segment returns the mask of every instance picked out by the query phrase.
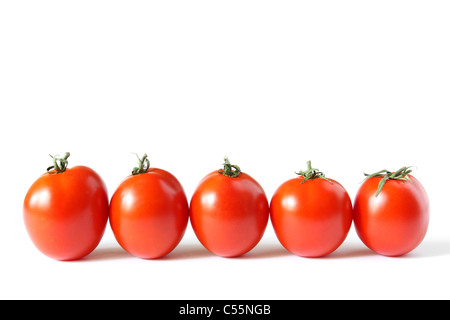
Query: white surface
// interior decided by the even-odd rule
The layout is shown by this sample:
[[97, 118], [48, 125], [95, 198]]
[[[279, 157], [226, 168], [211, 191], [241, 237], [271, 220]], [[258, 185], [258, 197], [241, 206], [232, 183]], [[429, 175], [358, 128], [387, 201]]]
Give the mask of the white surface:
[[[0, 134], [2, 143], [0, 193], [2, 204], [0, 230], [0, 299], [35, 298], [240, 299], [266, 299], [341, 298], [345, 299], [450, 298], [450, 218], [448, 165], [450, 161], [448, 117], [445, 113], [450, 104], [450, 3], [446, 1], [191, 1], [76, 1], [12, 1], [0, 3]], [[288, 254], [277, 241], [270, 224], [260, 244], [249, 254], [232, 260], [209, 255], [196, 239], [190, 225], [180, 245], [165, 260], [149, 261], [131, 257], [118, 246], [109, 228], [98, 248], [86, 259], [76, 262], [56, 262], [40, 254], [30, 242], [22, 222], [22, 201], [29, 186], [51, 164], [48, 155], [70, 151], [69, 165], [88, 165], [98, 172], [107, 184], [110, 195], [135, 164], [133, 152], [149, 154], [152, 166], [164, 168], [178, 177], [190, 198], [200, 178], [221, 166], [224, 155], [261, 183], [270, 199], [277, 186], [305, 167], [307, 160], [344, 185], [353, 199], [365, 172], [399, 168], [404, 165], [416, 166], [414, 174], [426, 188], [431, 202], [431, 220], [427, 236], [421, 246], [402, 258], [381, 257], [364, 247], [352, 229], [345, 243], [334, 253], [322, 259], [305, 259]]]

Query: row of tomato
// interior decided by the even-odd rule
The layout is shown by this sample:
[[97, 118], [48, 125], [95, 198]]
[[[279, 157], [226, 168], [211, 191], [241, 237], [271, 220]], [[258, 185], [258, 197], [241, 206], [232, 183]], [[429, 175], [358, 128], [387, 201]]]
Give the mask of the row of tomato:
[[160, 258], [171, 252], [180, 242], [185, 232], [189, 219], [196, 236], [206, 249], [217, 255], [225, 257], [235, 257], [250, 251], [260, 241], [270, 218], [277, 237], [282, 245], [293, 254], [306, 257], [320, 257], [335, 251], [345, 239], [353, 222], [358, 235], [367, 247], [380, 254], [390, 256], [398, 256], [409, 252], [418, 246], [426, 235], [429, 218], [429, 202], [426, 192], [418, 180], [412, 176], [410, 168], [405, 167], [395, 172], [384, 170], [368, 175], [358, 191], [353, 205], [345, 188], [338, 182], [325, 176], [308, 161], [306, 170], [298, 172], [298, 176], [283, 183], [274, 193], [270, 203], [259, 183], [226, 158], [222, 169], [211, 172], [200, 181], [189, 204], [182, 186], [175, 176], [164, 170], [150, 167], [150, 163], [146, 155], [138, 159], [138, 165], [120, 184], [109, 201], [105, 185], [100, 176], [93, 170], [84, 166], [67, 167], [70, 154], [66, 153], [63, 157], [52, 157], [53, 165], [31, 185], [25, 197], [23, 211], [26, 228], [35, 246], [45, 255], [58, 260], [75, 260], [86, 256], [96, 248], [104, 233], [108, 220], [115, 237], [122, 248], [135, 256], [146, 259]]

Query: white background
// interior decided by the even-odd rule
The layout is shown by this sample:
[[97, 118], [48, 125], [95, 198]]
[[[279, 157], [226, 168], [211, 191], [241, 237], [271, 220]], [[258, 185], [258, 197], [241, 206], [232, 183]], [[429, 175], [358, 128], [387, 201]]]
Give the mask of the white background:
[[[0, 132], [1, 142], [0, 299], [396, 299], [450, 299], [450, 233], [448, 119], [446, 112], [450, 104], [450, 3], [446, 1], [171, 1], [1, 1], [0, 5]], [[224, 155], [261, 183], [270, 199], [279, 184], [295, 176], [294, 171], [305, 169], [307, 160], [346, 187], [353, 200], [364, 173], [415, 165], [413, 173], [427, 189], [431, 204], [431, 218], [427, 236], [419, 248], [401, 258], [388, 258], [374, 254], [362, 244], [353, 228], [340, 248], [326, 258], [310, 259], [293, 256], [279, 245], [270, 223], [262, 240], [253, 251], [237, 259], [218, 258], [203, 249], [189, 225], [181, 244], [163, 260], [142, 260], [129, 255], [116, 243], [109, 226], [97, 250], [78, 262], [56, 262], [38, 252], [26, 234], [22, 218], [22, 202], [28, 188], [52, 162], [48, 154], [61, 154], [70, 150], [69, 166], [88, 165], [102, 175], [110, 194], [137, 163], [133, 152], [149, 154], [152, 166], [163, 168], [177, 176], [190, 199], [200, 178], [222, 166]]]

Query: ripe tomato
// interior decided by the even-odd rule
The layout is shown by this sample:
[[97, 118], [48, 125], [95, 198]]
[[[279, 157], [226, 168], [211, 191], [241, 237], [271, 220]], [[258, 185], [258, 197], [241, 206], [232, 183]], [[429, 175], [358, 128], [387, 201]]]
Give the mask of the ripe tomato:
[[212, 172], [201, 180], [191, 199], [190, 210], [191, 224], [198, 239], [208, 250], [217, 255], [225, 257], [234, 257], [239, 256], [251, 250], [259, 242], [263, 235], [268, 222], [269, 211], [268, 200], [262, 187], [249, 175], [240, 171], [238, 166], [230, 164], [226, 157], [224, 169]]
[[156, 168], [151, 168], [146, 154], [139, 161], [139, 167], [133, 170], [133, 174], [127, 177], [118, 187], [111, 199], [110, 206], [110, 224], [116, 239], [123, 249], [135, 256], [145, 259], [154, 259], [162, 257], [171, 252], [180, 242], [185, 232], [187, 226], [189, 215], [188, 201], [182, 186], [172, 174], [164, 170]]
[[67, 152], [63, 158], [53, 157], [54, 166], [48, 168], [48, 172], [44, 174], [32, 184], [25, 197], [23, 211], [24, 220], [27, 231], [36, 247], [44, 254], [57, 260], [74, 260], [79, 259], [87, 255], [97, 247], [104, 233], [108, 217], [108, 198], [105, 185], [99, 175], [90, 168], [83, 166], [76, 166], [72, 168], [67, 168], [67, 158], [71, 155]]
[[310, 167], [312, 162], [308, 161], [308, 171], [298, 173], [300, 177], [294, 178], [285, 182], [275, 191], [270, 203], [270, 218], [276, 234], [281, 244], [288, 250], [294, 254], [305, 257], [319, 257], [324, 256], [336, 250], [344, 242], [352, 223], [352, 206], [350, 197], [342, 185], [334, 180], [326, 178], [322, 173]]
[[429, 201], [425, 190], [418, 180], [409, 174], [412, 171], [405, 167], [394, 173], [384, 170], [372, 175], [366, 175], [367, 178], [358, 191], [354, 202], [354, 219], [356, 232], [365, 245], [379, 254], [389, 256], [401, 256], [415, 249], [423, 240], [427, 231], [429, 220]]

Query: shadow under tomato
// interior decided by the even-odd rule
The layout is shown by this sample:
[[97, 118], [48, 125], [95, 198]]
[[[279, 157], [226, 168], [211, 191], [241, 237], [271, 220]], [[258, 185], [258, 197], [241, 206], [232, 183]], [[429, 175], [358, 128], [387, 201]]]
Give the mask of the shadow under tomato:
[[133, 256], [124, 250], [122, 247], [118, 246], [109, 246], [105, 247], [99, 247], [97, 248], [91, 253], [89, 255], [78, 261], [96, 261], [107, 260], [126, 259], [133, 258]]
[[389, 259], [411, 259], [435, 257], [441, 256], [450, 255], [450, 241], [442, 240], [428, 240], [430, 241], [425, 241], [412, 251], [404, 255], [400, 256], [396, 256], [392, 257], [379, 254], [373, 251], [361, 243], [345, 243], [339, 248], [334, 252], [322, 258], [327, 259], [354, 258], [361, 257], [383, 257]]
[[292, 255], [288, 250], [286, 250], [281, 244], [275, 243], [262, 243], [257, 245], [257, 246], [247, 253], [243, 255], [236, 257], [231, 259], [256, 259], [273, 258]]
[[224, 257], [218, 256], [209, 251], [200, 244], [189, 243], [187, 244], [180, 244], [175, 250], [165, 257], [157, 260], [193, 259], [194, 258], [206, 258], [235, 259], [255, 259], [272, 258], [290, 255], [290, 253], [279, 244], [261, 244], [259, 245], [249, 252], [243, 255], [236, 257]]
[[128, 259], [138, 259], [146, 261], [163, 261], [168, 260], [187, 259], [202, 258], [214, 255], [207, 250], [200, 244], [179, 244], [174, 250], [164, 257], [152, 259], [144, 259], [134, 256], [126, 251], [118, 245], [112, 245], [108, 246], [100, 247], [96, 249], [90, 254], [79, 261], [96, 261], [105, 260]]
[[174, 250], [164, 257], [154, 260], [170, 260], [187, 259], [206, 258], [215, 256], [205, 248], [199, 243], [180, 243]]
[[411, 259], [422, 258], [437, 257], [441, 256], [450, 255], [450, 240], [427, 240], [425, 239], [417, 248], [405, 255], [398, 258], [404, 258]]
[[330, 260], [331, 259], [343, 259], [354, 258], [365, 257], [376, 256], [377, 254], [365, 246], [363, 245], [355, 244], [351, 243], [347, 244], [344, 243], [337, 249], [333, 252], [321, 258], [324, 259]]
[[[413, 259], [434, 257], [450, 255], [450, 241], [444, 240], [429, 240], [423, 242], [420, 246], [408, 254], [398, 257], [385, 257], [390, 259]], [[173, 251], [166, 256], [158, 259], [149, 259], [149, 261], [157, 261], [208, 258], [221, 258], [210, 252], [199, 243], [180, 243]], [[342, 259], [366, 257], [384, 257], [374, 252], [361, 243], [351, 242], [344, 242], [337, 250], [326, 256], [315, 258], [311, 258], [297, 257], [300, 259], [316, 259], [323, 260]], [[227, 258], [222, 259], [236, 259], [240, 260], [255, 259], [262, 259], [295, 256], [278, 243], [260, 243], [253, 250], [239, 257]], [[92, 253], [80, 260], [74, 261], [95, 261], [125, 259], [130, 259], [137, 258], [127, 252], [121, 247], [115, 244], [108, 244], [96, 248]]]

